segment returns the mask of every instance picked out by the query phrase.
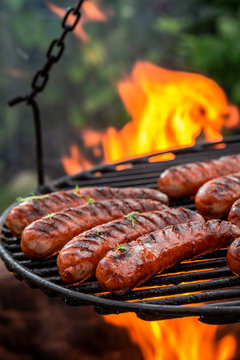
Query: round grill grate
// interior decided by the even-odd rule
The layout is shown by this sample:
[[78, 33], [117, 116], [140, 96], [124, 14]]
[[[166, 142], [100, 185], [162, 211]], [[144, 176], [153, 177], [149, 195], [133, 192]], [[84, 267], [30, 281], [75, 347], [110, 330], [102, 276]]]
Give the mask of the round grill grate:
[[[67, 285], [62, 282], [57, 271], [56, 256], [43, 261], [30, 260], [20, 251], [20, 239], [13, 236], [5, 224], [5, 218], [13, 205], [5, 211], [0, 220], [1, 237], [0, 248], [0, 255], [9, 270], [20, 280], [24, 279], [30, 287], [36, 287], [41, 289], [50, 296], [60, 296], [68, 305], [93, 305], [99, 314], [117, 314], [123, 312], [135, 312], [137, 316], [145, 320], [156, 320], [189, 316], [199, 316], [201, 321], [211, 324], [218, 324], [236, 322], [240, 321], [240, 278], [231, 273], [226, 263], [226, 250], [222, 249], [212, 254], [193, 261], [186, 261], [152, 278], [134, 290], [127, 294], [119, 296], [106, 293], [100, 286], [94, 277], [80, 284]], [[81, 187], [86, 186], [113, 186], [117, 187], [134, 186], [156, 187], [159, 174], [167, 167], [181, 163], [216, 158], [223, 155], [238, 153], [240, 137], [235, 137], [224, 141], [224, 148], [219, 149], [219, 144], [205, 144], [190, 148], [173, 151], [176, 155], [174, 160], [162, 162], [151, 162], [151, 158], [158, 154], [131, 160], [116, 164], [102, 165], [73, 176], [64, 176], [41, 189], [42, 193], [71, 188], [77, 184]], [[174, 206], [185, 206], [194, 210], [194, 203], [189, 199], [170, 204]]]

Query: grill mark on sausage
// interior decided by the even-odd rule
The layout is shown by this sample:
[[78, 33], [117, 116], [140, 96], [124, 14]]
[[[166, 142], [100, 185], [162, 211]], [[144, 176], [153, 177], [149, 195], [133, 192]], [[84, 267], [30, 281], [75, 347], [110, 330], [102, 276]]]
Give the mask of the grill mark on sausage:
[[184, 215], [187, 220], [190, 220], [192, 216], [192, 212], [189, 212], [189, 210], [185, 208], [181, 208], [182, 211]]
[[[165, 219], [167, 224], [173, 223], [177, 223], [182, 222], [180, 221], [179, 221], [182, 214], [180, 213], [182, 212], [175, 212], [177, 213], [172, 212], [171, 214], [167, 213], [162, 215], [165, 217], [166, 215], [167, 219]], [[184, 222], [189, 219], [186, 219], [183, 215], [183, 222]], [[174, 219], [174, 222], [173, 221], [172, 219]], [[170, 217], [170, 219], [167, 218]]]
[[220, 222], [220, 220], [211, 220], [206, 223], [198, 222], [192, 222], [184, 224], [176, 225], [170, 228], [157, 231], [151, 233], [140, 237], [136, 240], [126, 245], [127, 251], [120, 254], [119, 250], [113, 251], [109, 251], [105, 257], [100, 261], [97, 267], [96, 274], [98, 280], [103, 289], [116, 293], [123, 293], [142, 283], [150, 277], [168, 268], [173, 266], [180, 261], [202, 255], [211, 252], [229, 244], [236, 238], [240, 236], [240, 229], [236, 226], [226, 221]]
[[186, 196], [194, 195], [202, 184], [212, 179], [220, 176], [224, 176], [235, 172], [240, 171], [240, 155], [235, 156], [230, 156], [222, 157], [216, 160], [211, 160], [204, 162], [199, 162], [191, 163], [180, 165], [175, 166], [164, 171], [160, 176], [158, 183], [158, 188], [170, 196], [177, 199]]
[[[126, 218], [115, 220], [101, 226], [85, 232], [77, 236], [65, 245], [61, 251], [57, 260], [59, 273], [63, 281], [68, 282], [77, 282], [85, 280], [93, 274], [99, 261], [104, 257], [107, 252], [112, 249], [116, 249], [118, 244], [125, 243], [122, 252], [128, 252], [127, 242], [132, 242], [138, 237], [169, 225], [192, 220], [201, 220], [203, 223], [203, 218], [198, 214], [190, 210], [186, 210], [181, 208], [177, 209], [172, 209], [165, 207], [164, 211], [161, 210], [142, 213], [133, 217], [136, 222], [132, 223]], [[94, 237], [94, 246], [89, 242], [89, 247], [85, 244]], [[155, 236], [151, 233], [146, 241], [151, 243], [151, 237]], [[122, 257], [121, 252], [116, 255]], [[101, 231], [98, 237], [97, 231]], [[98, 244], [95, 243], [98, 238]]]
[[[52, 218], [46, 219], [41, 219], [34, 222], [25, 229], [22, 234], [21, 246], [24, 253], [28, 256], [38, 258], [46, 257], [59, 250], [70, 240], [75, 236], [93, 227], [121, 217], [133, 211], [144, 211], [146, 208], [150, 210], [168, 208], [159, 202], [145, 199], [132, 200], [126, 199], [124, 200], [111, 200], [100, 202], [95, 202], [91, 204], [86, 204], [82, 206], [68, 209], [63, 212], [56, 213]], [[45, 231], [48, 227], [49, 232]], [[44, 230], [42, 233], [42, 227]]]
[[88, 238], [87, 241], [82, 240], [80, 244], [79, 248], [82, 249], [86, 250], [89, 254], [90, 253], [94, 252], [94, 249], [93, 248], [89, 248], [89, 244], [90, 246], [93, 245], [98, 245], [98, 241], [96, 239]]
[[240, 184], [240, 175], [234, 174], [230, 176], [230, 180], [234, 183], [238, 185]]
[[50, 194], [46, 197], [35, 200], [31, 199], [22, 203], [11, 210], [7, 217], [8, 226], [13, 234], [19, 236], [22, 232], [24, 228], [32, 222], [52, 212], [58, 212], [68, 208], [76, 207], [82, 205], [87, 202], [87, 197], [89, 196], [96, 201], [102, 201], [110, 199], [122, 199], [124, 200], [129, 197], [136, 199], [147, 199], [147, 198], [166, 204], [168, 203], [168, 196], [155, 189], [135, 188], [117, 188], [101, 187], [97, 188], [89, 187], [89, 188], [66, 190], [68, 191], [61, 191]]
[[195, 198], [195, 202], [197, 210], [204, 216], [208, 218], [216, 218], [223, 217], [227, 215], [232, 205], [240, 196], [240, 173], [236, 173], [234, 174], [228, 175], [211, 180], [203, 185], [198, 191]]
[[240, 275], [240, 238], [239, 238], [232, 242], [232, 243], [228, 249], [227, 254], [227, 262], [229, 267], [231, 271], [237, 275]]
[[149, 228], [147, 225], [146, 220], [153, 225], [151, 228], [156, 228], [156, 225], [157, 227], [159, 222], [156, 216], [153, 216], [156, 214], [151, 213], [147, 213], [137, 217], [137, 222], [142, 226], [143, 230], [144, 228], [147, 232]]
[[239, 200], [235, 201], [231, 208], [228, 218], [228, 220], [236, 225], [238, 225], [239, 227], [240, 221], [240, 198]]
[[232, 186], [237, 183], [237, 182], [230, 178], [227, 179], [224, 178], [220, 179], [219, 180], [217, 183], [217, 188], [215, 184], [212, 185], [212, 189], [218, 192], [223, 191], [225, 192], [228, 191], [232, 192]]

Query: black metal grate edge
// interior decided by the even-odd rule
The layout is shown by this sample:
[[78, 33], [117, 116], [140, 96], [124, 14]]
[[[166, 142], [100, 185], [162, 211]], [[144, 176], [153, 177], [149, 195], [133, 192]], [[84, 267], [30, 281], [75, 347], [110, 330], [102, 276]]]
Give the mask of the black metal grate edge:
[[[5, 224], [5, 219], [10, 207], [2, 215], [0, 224], [2, 240], [0, 244], [0, 255], [8, 268], [20, 280], [24, 279], [31, 287], [38, 287], [48, 294], [62, 297], [68, 305], [93, 305], [99, 314], [108, 314], [133, 311], [141, 318], [145, 320], [155, 320], [178, 317], [191, 316], [200, 316], [201, 321], [214, 324], [236, 322], [240, 321], [240, 278], [233, 275], [226, 265], [226, 250], [222, 249], [212, 254], [193, 261], [184, 262], [150, 279], [136, 289], [127, 294], [120, 296], [112, 295], [103, 291], [95, 278], [81, 284], [67, 285], [62, 282], [58, 275], [56, 264], [56, 257], [43, 261], [34, 261], [25, 257], [20, 248], [20, 239], [13, 237]], [[185, 149], [176, 150], [176, 156], [174, 160], [162, 162], [149, 162], [150, 156], [134, 160], [131, 168], [117, 170], [119, 164], [99, 166], [89, 171], [72, 176], [66, 176], [50, 184], [45, 190], [52, 191], [72, 187], [76, 184], [80, 186], [95, 186], [112, 184], [110, 186], [137, 186], [156, 187], [157, 179], [160, 173], [168, 166], [186, 162], [214, 158], [224, 155], [238, 153], [239, 149], [240, 137], [235, 137], [224, 141], [227, 145], [222, 149], [218, 149], [212, 144]], [[183, 205], [191, 208], [195, 206], [190, 198], [182, 201], [173, 203], [173, 207]]]

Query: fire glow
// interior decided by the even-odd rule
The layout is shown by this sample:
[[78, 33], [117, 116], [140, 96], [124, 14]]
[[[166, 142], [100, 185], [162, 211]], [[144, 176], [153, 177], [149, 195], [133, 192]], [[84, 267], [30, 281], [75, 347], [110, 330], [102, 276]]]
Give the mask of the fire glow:
[[[167, 159], [173, 158], [174, 155], [170, 153], [171, 149], [185, 147], [194, 145], [197, 140], [218, 141], [223, 140], [222, 132], [224, 128], [230, 128], [236, 126], [239, 121], [239, 115], [236, 107], [229, 104], [225, 93], [213, 80], [198, 74], [167, 70], [148, 62], [136, 62], [131, 75], [120, 81], [117, 86], [119, 94], [132, 119], [120, 131], [110, 125], [105, 131], [97, 132], [91, 129], [84, 129], [81, 134], [86, 148], [91, 148], [93, 153], [99, 158], [99, 152], [102, 148], [104, 162], [110, 162], [119, 161], [146, 154], [168, 150]], [[201, 324], [196, 318], [188, 318], [150, 322], [138, 319], [135, 314], [121, 314], [104, 316], [105, 321], [117, 326], [124, 327], [127, 331], [132, 341], [139, 346], [145, 360], [193, 360], [204, 359], [229, 360], [233, 358], [236, 352], [237, 346], [236, 338], [229, 333], [217, 341], [218, 326]], [[71, 145], [71, 156], [65, 156], [62, 160], [64, 168], [68, 174], [73, 174], [92, 166], [79, 151], [76, 145]]]
[[[86, 146], [91, 143], [91, 138], [99, 140], [99, 144], [103, 150], [103, 162], [115, 162], [135, 157], [141, 155], [195, 145], [197, 139], [211, 141], [217, 141], [222, 140], [222, 129], [237, 126], [239, 119], [238, 110], [234, 105], [230, 105], [224, 92], [214, 81], [199, 74], [167, 70], [148, 62], [136, 62], [131, 75], [120, 81], [117, 86], [119, 94], [132, 119], [120, 131], [111, 126], [105, 131], [98, 134], [93, 131], [83, 131], [83, 139]], [[76, 156], [64, 157], [63, 165], [67, 173], [72, 174], [83, 169], [84, 163], [80, 154], [81, 161], [75, 168], [74, 173], [71, 161], [76, 164]], [[174, 158], [172, 154], [167, 154], [167, 159]]]
[[229, 106], [225, 95], [221, 88], [212, 80], [198, 74], [167, 70], [148, 62], [137, 62], [134, 67], [131, 76], [118, 83], [118, 91], [125, 106], [132, 118], [130, 122], [119, 131], [111, 127], [107, 131], [103, 143], [106, 161], [115, 161], [143, 154], [194, 145], [197, 137], [203, 132], [207, 141], [217, 141], [222, 139], [221, 131], [224, 126], [231, 126], [236, 124], [238, 120], [233, 107]]
[[[169, 150], [194, 145], [199, 137], [208, 141], [218, 141], [222, 139], [222, 129], [236, 126], [240, 118], [236, 107], [228, 103], [227, 98], [222, 89], [213, 81], [201, 75], [167, 70], [147, 62], [138, 62], [134, 67], [131, 76], [119, 82], [117, 87], [121, 98], [132, 119], [119, 131], [110, 126], [105, 132], [96, 132], [85, 128], [82, 135], [85, 147], [90, 148], [99, 156], [99, 143], [102, 147], [104, 152], [104, 161], [109, 162], [122, 160], [144, 154]], [[219, 340], [217, 336], [219, 326], [202, 324], [195, 318], [188, 318], [149, 322], [138, 319], [135, 314], [121, 314], [104, 316], [106, 322], [126, 329], [133, 343], [139, 346], [145, 360], [194, 360], [205, 359], [228, 360], [233, 359], [237, 349], [236, 338], [231, 334], [227, 334]], [[72, 144], [71, 151], [71, 156], [62, 158], [66, 172], [71, 174], [80, 171], [84, 166], [91, 167], [91, 163], [87, 163], [76, 146]], [[167, 157], [171, 158], [170, 152]]]
[[118, 315], [109, 315], [104, 317], [106, 322], [122, 327], [126, 329], [132, 341], [140, 347], [144, 360], [197, 360], [201, 359], [208, 360], [230, 360], [234, 357], [237, 347], [236, 338], [229, 333], [217, 341], [217, 334], [218, 326], [207, 325], [200, 323], [196, 318], [189, 318], [168, 320], [149, 322], [138, 319], [135, 314], [122, 314]]

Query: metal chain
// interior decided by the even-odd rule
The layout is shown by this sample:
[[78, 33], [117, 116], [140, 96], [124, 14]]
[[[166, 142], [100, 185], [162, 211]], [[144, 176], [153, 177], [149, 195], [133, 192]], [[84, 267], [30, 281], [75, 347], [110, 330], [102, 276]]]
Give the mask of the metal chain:
[[33, 78], [31, 85], [31, 90], [30, 94], [23, 96], [19, 96], [9, 101], [9, 106], [13, 106], [22, 102], [24, 102], [32, 107], [34, 121], [35, 125], [36, 137], [37, 167], [38, 175], [38, 185], [39, 190], [44, 189], [44, 177], [43, 154], [42, 138], [41, 121], [40, 111], [37, 103], [35, 98], [39, 93], [43, 91], [49, 79], [49, 74], [51, 70], [53, 65], [59, 61], [64, 51], [65, 47], [64, 41], [67, 35], [74, 30], [79, 21], [81, 17], [81, 8], [84, 0], [80, 0], [76, 6], [68, 9], [63, 19], [61, 24], [63, 31], [61, 35], [58, 39], [54, 39], [51, 43], [47, 51], [46, 55], [47, 61], [41, 69], [37, 71]]

